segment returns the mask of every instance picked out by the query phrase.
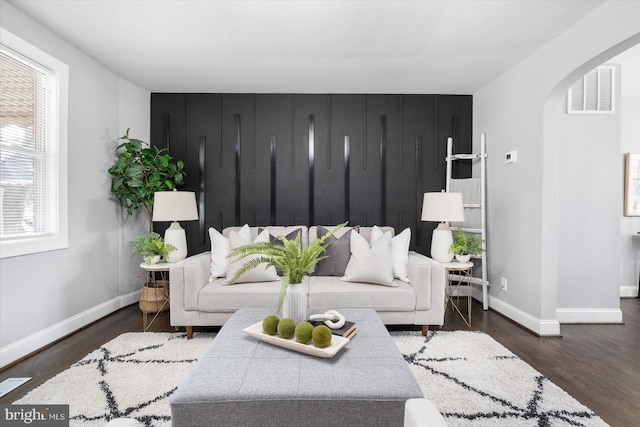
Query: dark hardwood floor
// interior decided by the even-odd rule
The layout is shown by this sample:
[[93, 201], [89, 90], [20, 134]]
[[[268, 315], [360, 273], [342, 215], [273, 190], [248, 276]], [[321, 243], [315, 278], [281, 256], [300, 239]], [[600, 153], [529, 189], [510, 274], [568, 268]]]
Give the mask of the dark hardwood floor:
[[[561, 325], [562, 337], [542, 338], [533, 335], [495, 312], [482, 310], [479, 302], [473, 302], [472, 329], [487, 333], [586, 406], [612, 426], [626, 427], [640, 425], [640, 299], [621, 299], [624, 325]], [[11, 403], [108, 341], [124, 332], [141, 331], [141, 314], [136, 305], [130, 305], [96, 322], [38, 353], [0, 372], [0, 381], [12, 377], [32, 377], [31, 381], [1, 398], [0, 403]], [[443, 330], [468, 330], [461, 319], [448, 310]], [[175, 331], [169, 324], [169, 315], [167, 311], [151, 325], [150, 331]]]

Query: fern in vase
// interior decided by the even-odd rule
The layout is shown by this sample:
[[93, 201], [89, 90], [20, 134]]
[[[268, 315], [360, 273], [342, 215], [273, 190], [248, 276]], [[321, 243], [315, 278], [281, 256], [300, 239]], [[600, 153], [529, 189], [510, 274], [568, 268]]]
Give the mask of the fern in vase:
[[235, 282], [242, 274], [264, 263], [281, 269], [283, 273], [282, 283], [279, 296], [278, 313], [281, 309], [289, 284], [301, 284], [303, 278], [315, 264], [328, 256], [321, 256], [328, 244], [327, 239], [348, 223], [346, 222], [332, 228], [328, 233], [310, 243], [306, 248], [302, 249], [301, 240], [301, 232], [298, 232], [295, 239], [291, 240], [282, 235], [278, 237], [282, 245], [265, 242], [256, 242], [241, 246], [230, 251], [228, 258], [241, 259], [251, 255], [259, 255], [244, 263], [230, 280], [231, 283]]

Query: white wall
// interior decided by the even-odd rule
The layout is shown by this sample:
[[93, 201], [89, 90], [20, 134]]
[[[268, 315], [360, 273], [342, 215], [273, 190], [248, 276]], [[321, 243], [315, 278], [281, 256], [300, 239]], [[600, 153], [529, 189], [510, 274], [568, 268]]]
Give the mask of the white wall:
[[[622, 216], [620, 227], [621, 253], [620, 266], [620, 295], [624, 297], [638, 296], [638, 286], [640, 266], [640, 224], [640, 217], [623, 217]], [[621, 102], [622, 121], [621, 126], [621, 154], [619, 161], [623, 172], [625, 163], [625, 153], [631, 152], [640, 153], [640, 96], [623, 96]], [[626, 76], [640, 80], [637, 76], [626, 74], [623, 67], [623, 78]], [[623, 205], [623, 197], [619, 202]]]
[[135, 280], [137, 267], [140, 261], [129, 257], [125, 237], [139, 227], [134, 218], [122, 218], [122, 210], [109, 193], [110, 183], [107, 169], [114, 160], [113, 150], [125, 127], [132, 127], [135, 137], [149, 137], [149, 93], [124, 81], [110, 71], [59, 38], [6, 2], [1, 1], [0, 26], [69, 65], [68, 179], [69, 183], [69, 249], [60, 250], [10, 258], [0, 259], [0, 366], [5, 365], [137, 299], [140, 284]]
[[[637, 18], [640, 14], [640, 2], [624, 2], [608, 1], [576, 24], [474, 94], [474, 144], [479, 144], [480, 133], [487, 133], [487, 171], [489, 279], [492, 284], [490, 306], [530, 329], [543, 335], [560, 333], [556, 310], [557, 304], [558, 267], [563, 261], [559, 248], [558, 231], [561, 217], [558, 186], [559, 172], [565, 160], [560, 157], [559, 127], [557, 116], [564, 94], [577, 77], [623, 50], [640, 41]], [[589, 281], [573, 291], [585, 296], [581, 308], [599, 307], [600, 303], [589, 290], [598, 286], [607, 295], [605, 311], [611, 310], [612, 317], [620, 315], [619, 301], [612, 296], [619, 293], [619, 284], [616, 280], [603, 283]], [[613, 266], [612, 275], [617, 278], [619, 245], [604, 252], [593, 239], [586, 251], [585, 265], [598, 264]], [[578, 217], [586, 233], [591, 227], [615, 223], [615, 235], [618, 243], [620, 216], [608, 211], [595, 225]], [[518, 164], [504, 164], [504, 153], [518, 149]], [[509, 280], [508, 293], [499, 290], [500, 276]], [[593, 60], [605, 52], [604, 57]]]
[[620, 255], [619, 234], [619, 219], [622, 214], [622, 207], [619, 202], [623, 193], [620, 183], [622, 172], [620, 166], [621, 114], [620, 67], [618, 63], [615, 73], [614, 114], [567, 114], [565, 95], [558, 114], [559, 126], [559, 141], [558, 150], [560, 166], [558, 172], [558, 267], [557, 304], [560, 322], [572, 321], [572, 316], [577, 316], [576, 310], [588, 308], [591, 313], [596, 309], [617, 307], [619, 295], [615, 290]]

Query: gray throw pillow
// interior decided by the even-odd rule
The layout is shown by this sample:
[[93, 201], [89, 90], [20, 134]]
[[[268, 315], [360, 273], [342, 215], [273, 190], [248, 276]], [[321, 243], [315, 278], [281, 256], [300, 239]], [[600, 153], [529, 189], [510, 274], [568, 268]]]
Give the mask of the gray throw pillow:
[[[329, 256], [316, 264], [314, 274], [318, 276], [343, 276], [350, 259], [351, 254], [350, 243], [350, 236], [352, 231], [358, 232], [360, 227], [356, 226], [338, 238], [334, 234], [327, 239], [328, 245], [322, 256]], [[320, 238], [330, 231], [322, 226], [317, 226], [317, 237]]]
[[[279, 237], [281, 236], [275, 236], [271, 234], [269, 236], [271, 244], [279, 246], [284, 246], [283, 241]], [[284, 236], [287, 240], [295, 240], [298, 234], [302, 232], [302, 229], [297, 229]], [[276, 267], [276, 271], [279, 276], [283, 276], [284, 274], [281, 268]], [[260, 227], [258, 231], [260, 234], [265, 228]]]

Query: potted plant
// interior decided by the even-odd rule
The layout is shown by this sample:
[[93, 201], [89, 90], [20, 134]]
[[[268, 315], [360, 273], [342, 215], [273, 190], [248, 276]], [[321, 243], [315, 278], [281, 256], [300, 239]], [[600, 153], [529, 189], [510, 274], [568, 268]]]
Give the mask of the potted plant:
[[172, 190], [184, 183], [184, 165], [183, 161], [171, 162], [173, 158], [162, 149], [155, 147], [151, 148], [143, 141], [129, 137], [129, 127], [123, 136], [118, 139], [125, 141], [117, 147], [116, 151], [121, 150], [117, 156], [117, 161], [108, 171], [112, 177], [111, 192], [130, 215], [141, 206], [149, 220], [149, 230], [153, 232], [153, 204], [155, 192]]
[[450, 245], [449, 252], [455, 254], [456, 259], [460, 262], [469, 262], [471, 255], [476, 255], [484, 251], [482, 247], [484, 240], [478, 236], [468, 236], [462, 229], [458, 228], [452, 244]]
[[129, 241], [133, 244], [132, 251], [132, 255], [142, 255], [146, 264], [155, 264], [160, 261], [161, 256], [166, 259], [168, 253], [176, 249], [173, 245], [165, 243], [163, 238], [157, 233], [153, 232], [135, 238]]
[[346, 222], [333, 228], [326, 234], [310, 243], [306, 248], [302, 249], [301, 240], [301, 233], [297, 234], [295, 239], [291, 240], [283, 236], [278, 237], [282, 245], [269, 242], [254, 242], [231, 250], [227, 258], [241, 259], [250, 255], [259, 255], [242, 265], [230, 281], [232, 283], [247, 271], [265, 263], [269, 266], [274, 266], [281, 269], [283, 273], [282, 283], [279, 298], [277, 313], [283, 308], [283, 316], [293, 318], [297, 323], [306, 319], [306, 292], [302, 286], [302, 280], [312, 267], [327, 256], [321, 256], [329, 242], [325, 241], [346, 224]]

